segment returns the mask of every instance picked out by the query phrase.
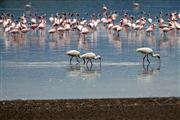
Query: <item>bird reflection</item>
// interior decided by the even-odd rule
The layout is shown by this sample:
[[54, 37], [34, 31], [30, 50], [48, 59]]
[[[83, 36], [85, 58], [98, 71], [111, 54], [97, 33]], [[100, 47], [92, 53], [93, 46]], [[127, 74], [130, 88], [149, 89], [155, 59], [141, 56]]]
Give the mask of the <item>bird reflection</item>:
[[69, 66], [68, 71], [74, 71], [78, 70], [79, 71], [81, 67], [80, 65], [70, 65], [70, 68]]
[[78, 42], [78, 49], [82, 49], [89, 50], [90, 48], [89, 43], [85, 40], [80, 39]]
[[159, 65], [156, 69], [154, 68], [149, 69], [151, 68], [149, 68], [150, 64], [144, 65], [143, 63], [143, 70], [144, 68], [143, 74], [152, 74], [154, 70], [160, 70], [160, 63]]
[[49, 47], [52, 49], [58, 49], [57, 40], [53, 39], [49, 41]]
[[84, 79], [92, 79], [90, 80], [94, 79], [98, 78], [97, 77], [101, 75], [101, 65], [97, 66], [89, 65], [91, 66], [86, 65], [81, 73], [81, 77]]
[[99, 76], [100, 76], [101, 70], [101, 66], [99, 65], [97, 66], [93, 65], [95, 66], [91, 65], [90, 66], [86, 65], [70, 65], [67, 69], [67, 75], [70, 77], [76, 78], [80, 79], [78, 78], [87, 79], [94, 79]]
[[149, 36], [146, 37], [149, 44], [152, 45], [156, 45], [156, 41], [157, 41], [155, 36], [153, 35]]
[[101, 63], [97, 66], [93, 67], [93, 64], [88, 65], [86, 64], [84, 68], [84, 70], [89, 71], [101, 71]]
[[160, 63], [159, 66], [156, 68], [152, 68], [148, 67], [151, 65], [149, 64], [145, 65], [143, 65], [143, 68], [144, 70], [142, 74], [145, 76], [147, 76], [155, 74], [157, 72], [159, 72], [160, 68]]
[[158, 74], [160, 70], [160, 63], [159, 66], [156, 68], [152, 68], [151, 69], [150, 64], [146, 64], [148, 65], [143, 65], [143, 69], [142, 73], [138, 76], [138, 79], [142, 80], [145, 81], [143, 80], [150, 81], [151, 81], [153, 76]]
[[67, 67], [68, 76], [71, 77], [79, 77], [81, 72], [81, 66], [79, 65], [70, 65], [68, 69]]

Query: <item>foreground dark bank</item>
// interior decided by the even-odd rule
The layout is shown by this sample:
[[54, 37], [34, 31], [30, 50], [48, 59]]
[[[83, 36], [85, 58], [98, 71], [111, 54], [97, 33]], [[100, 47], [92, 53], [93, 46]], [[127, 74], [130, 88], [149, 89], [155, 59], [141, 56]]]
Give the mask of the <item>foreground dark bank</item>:
[[131, 98], [109, 99], [85, 99], [63, 100], [22, 100], [4, 101], [0, 101], [0, 119], [3, 120], [73, 120], [111, 120], [149, 120], [180, 120], [180, 97], [169, 97], [167, 98]]

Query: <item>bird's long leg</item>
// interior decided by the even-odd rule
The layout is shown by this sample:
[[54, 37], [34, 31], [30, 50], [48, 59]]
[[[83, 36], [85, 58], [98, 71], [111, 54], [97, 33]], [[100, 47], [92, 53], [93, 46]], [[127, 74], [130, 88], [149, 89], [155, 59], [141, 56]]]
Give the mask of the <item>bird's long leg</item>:
[[76, 64], [80, 63], [77, 57], [76, 56], [76, 60], [78, 63]]
[[92, 62], [91, 58], [90, 61], [92, 66], [93, 65]]
[[90, 59], [88, 59], [86, 65], [87, 65]]
[[148, 58], [148, 54], [147, 56], [147, 60], [150, 65], [150, 62]]
[[143, 66], [144, 64], [145, 57], [147, 56], [146, 54], [143, 58]]
[[70, 61], [70, 66], [72, 63], [71, 62], [73, 57], [74, 56], [71, 56]]
[[82, 64], [85, 64], [86, 60], [85, 62], [85, 58], [83, 58], [84, 63]]

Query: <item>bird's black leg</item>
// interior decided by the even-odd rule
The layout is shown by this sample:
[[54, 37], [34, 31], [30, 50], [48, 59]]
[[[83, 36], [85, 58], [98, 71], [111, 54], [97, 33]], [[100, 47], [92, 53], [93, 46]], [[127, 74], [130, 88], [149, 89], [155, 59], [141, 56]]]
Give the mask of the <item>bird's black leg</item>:
[[72, 63], [71, 62], [73, 57], [74, 56], [71, 56], [70, 61], [70, 66]]
[[148, 58], [148, 54], [147, 56], [147, 60], [150, 65], [150, 62]]
[[88, 64], [89, 60], [88, 58], [86, 65]]
[[147, 56], [146, 54], [143, 58], [143, 66], [144, 64], [145, 57]]
[[90, 61], [92, 66], [93, 65], [92, 62], [91, 58]]
[[78, 63], [76, 64], [80, 63], [77, 57], [76, 58], [76, 59]]
[[82, 64], [85, 64], [86, 60], [85, 62], [85, 58], [83, 58], [84, 63]]

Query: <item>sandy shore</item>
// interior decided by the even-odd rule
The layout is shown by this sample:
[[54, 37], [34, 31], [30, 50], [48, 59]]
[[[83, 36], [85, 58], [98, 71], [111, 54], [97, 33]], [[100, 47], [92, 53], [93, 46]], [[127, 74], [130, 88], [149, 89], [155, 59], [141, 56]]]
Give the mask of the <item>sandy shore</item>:
[[133, 98], [111, 99], [85, 99], [63, 100], [22, 100], [4, 101], [0, 101], [0, 120], [180, 120], [180, 98], [174, 97], [167, 98]]

